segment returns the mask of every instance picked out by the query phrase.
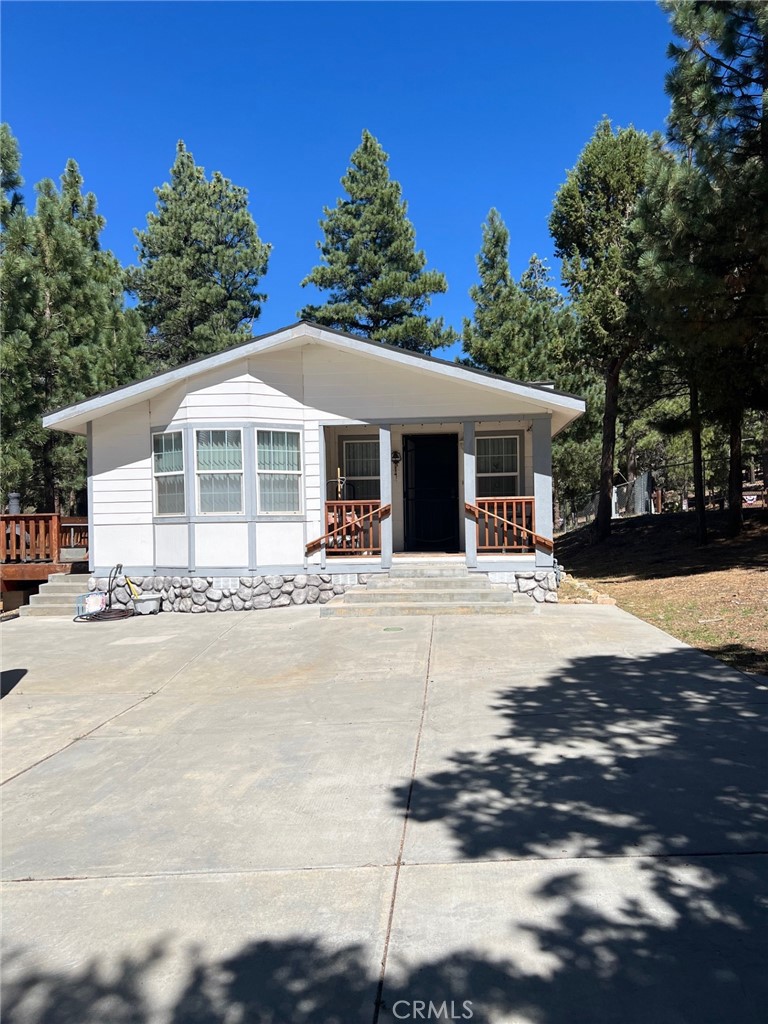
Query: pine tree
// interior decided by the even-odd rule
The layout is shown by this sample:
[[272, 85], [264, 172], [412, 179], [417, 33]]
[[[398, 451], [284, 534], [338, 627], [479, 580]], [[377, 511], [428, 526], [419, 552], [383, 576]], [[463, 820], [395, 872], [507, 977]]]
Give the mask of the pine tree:
[[17, 210], [23, 211], [23, 197], [20, 191], [23, 184], [23, 180], [20, 173], [20, 156], [18, 144], [7, 123], [1, 123], [0, 129], [0, 226], [3, 230], [7, 228], [11, 218]]
[[98, 213], [96, 196], [90, 192], [83, 194], [83, 179], [76, 162], [69, 159], [61, 180], [61, 203], [64, 220], [76, 229], [86, 251], [91, 255], [93, 280], [100, 290], [104, 307], [99, 338], [93, 353], [93, 381], [98, 391], [103, 391], [137, 380], [147, 372], [148, 366], [145, 357], [146, 335], [141, 317], [137, 310], [125, 308], [126, 273], [112, 253], [101, 248], [100, 237], [106, 223], [104, 217]]
[[[768, 150], [768, 5], [750, 0], [731, 2], [664, 2], [679, 40], [668, 48], [673, 65], [666, 82], [672, 102], [668, 136], [681, 158], [656, 189], [661, 193], [658, 228], [644, 232], [647, 246], [646, 268], [666, 312], [689, 326], [679, 331], [689, 363], [697, 368], [697, 386], [706, 410], [727, 427], [730, 439], [729, 514], [731, 533], [738, 533], [743, 525], [741, 460], [742, 424], [746, 408], [768, 406], [768, 344]], [[652, 219], [645, 213], [646, 230]]]
[[209, 179], [180, 140], [169, 182], [154, 190], [157, 198], [156, 212], [148, 214], [146, 231], [136, 230], [140, 267], [131, 270], [128, 284], [138, 298], [138, 309], [149, 334], [149, 358], [156, 368], [170, 368], [200, 356], [221, 350], [249, 338], [266, 296], [259, 291], [259, 280], [266, 274], [271, 247], [260, 240], [256, 226], [248, 209], [248, 190], [233, 184], [216, 170]]
[[643, 193], [655, 145], [652, 139], [633, 128], [613, 130], [609, 120], [601, 122], [556, 196], [549, 224], [562, 265], [562, 278], [570, 294], [578, 325], [563, 354], [575, 368], [582, 364], [592, 369], [604, 381], [604, 393], [599, 502], [595, 526], [597, 540], [610, 536], [617, 422], [622, 369], [633, 354], [648, 340], [648, 330], [643, 309], [638, 266], [640, 252], [630, 230], [638, 198]]
[[730, 3], [719, 0], [663, 0], [661, 5], [670, 15], [672, 28], [679, 40], [670, 44], [667, 51], [674, 64], [667, 76], [666, 87], [673, 103], [668, 128], [670, 141], [679, 149], [692, 155], [696, 165], [713, 174], [732, 172], [733, 167], [755, 160], [768, 170], [768, 141], [766, 99], [768, 91], [768, 6], [761, 0], [736, 0]]
[[464, 349], [470, 364], [518, 380], [540, 380], [558, 375], [557, 356], [563, 342], [563, 336], [572, 326], [569, 312], [565, 309], [562, 297], [552, 285], [549, 270], [539, 256], [533, 255], [519, 282], [515, 282], [509, 269], [509, 232], [497, 210], [491, 209], [483, 229], [483, 244], [477, 259], [480, 283], [471, 287], [470, 294], [475, 306], [472, 320], [465, 319], [463, 334]]
[[9, 492], [24, 491], [24, 485], [33, 475], [33, 459], [27, 440], [28, 427], [35, 421], [39, 406], [37, 384], [31, 363], [32, 337], [35, 327], [34, 313], [37, 305], [37, 279], [32, 268], [32, 226], [20, 190], [23, 184], [18, 144], [6, 123], [0, 126], [0, 177], [2, 181], [2, 195], [0, 199], [0, 338], [0, 395], [3, 417], [3, 428], [0, 437], [0, 467], [4, 502]]
[[25, 503], [48, 511], [70, 506], [74, 496], [85, 484], [85, 440], [42, 429], [41, 418], [46, 410], [90, 396], [133, 377], [142, 369], [138, 356], [144, 338], [136, 333], [136, 315], [122, 310], [123, 274], [112, 254], [100, 250], [99, 237], [104, 221], [97, 213], [95, 196], [82, 194], [82, 179], [74, 160], [67, 163], [60, 192], [48, 178], [38, 184], [35, 215], [29, 216], [18, 202], [3, 232], [2, 263], [3, 297], [2, 393], [4, 408], [2, 491], [20, 490]]
[[407, 216], [407, 203], [402, 200], [400, 184], [390, 179], [387, 163], [389, 158], [378, 142], [368, 131], [364, 131], [360, 145], [351, 156], [351, 165], [340, 181], [348, 196], [338, 200], [334, 208], [324, 207], [324, 220], [320, 221], [325, 241], [317, 243], [323, 259], [300, 284], [331, 292], [323, 305], [308, 304], [299, 313], [300, 317], [384, 343], [423, 353], [455, 342], [458, 336], [439, 319], [430, 320], [425, 311], [431, 302], [431, 295], [447, 292], [446, 278], [436, 270], [425, 270], [426, 256], [415, 248], [415, 231]]

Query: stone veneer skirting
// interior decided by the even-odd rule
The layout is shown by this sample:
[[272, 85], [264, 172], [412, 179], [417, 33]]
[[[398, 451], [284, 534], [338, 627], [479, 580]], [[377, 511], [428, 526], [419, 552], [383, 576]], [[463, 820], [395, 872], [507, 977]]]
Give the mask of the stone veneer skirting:
[[[155, 592], [161, 597], [161, 610], [188, 613], [239, 611], [326, 603], [352, 586], [368, 584], [369, 574], [326, 574], [275, 575], [242, 577], [164, 576], [130, 577], [134, 584], [144, 592]], [[507, 585], [510, 589], [530, 597], [538, 603], [557, 603], [557, 581], [554, 571], [488, 572], [491, 583]], [[118, 575], [112, 601], [120, 607], [131, 604], [131, 596], [124, 577]], [[89, 590], [106, 591], [108, 580], [103, 577], [90, 577]]]
[[558, 599], [557, 593], [558, 585], [556, 574], [554, 570], [540, 570], [536, 571], [516, 572], [511, 571], [489, 572], [488, 577], [492, 583], [504, 583], [512, 590], [530, 597], [539, 603], [557, 603]]
[[[297, 574], [242, 577], [193, 577], [183, 576], [129, 577], [144, 592], [155, 592], [161, 596], [161, 610], [188, 613], [239, 611], [309, 604], [324, 604], [336, 595], [343, 594], [348, 587], [367, 582], [368, 574]], [[131, 602], [131, 595], [123, 576], [118, 576], [113, 594], [113, 603], [127, 607]], [[108, 579], [91, 577], [88, 589], [106, 591]]]

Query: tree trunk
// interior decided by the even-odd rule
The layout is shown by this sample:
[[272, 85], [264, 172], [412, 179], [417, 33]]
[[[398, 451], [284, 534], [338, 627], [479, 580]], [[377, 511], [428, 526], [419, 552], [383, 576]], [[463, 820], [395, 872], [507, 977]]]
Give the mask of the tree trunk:
[[635, 442], [631, 441], [628, 445], [626, 451], [626, 457], [627, 471], [626, 476], [628, 484], [634, 483], [638, 475], [638, 463]]
[[56, 511], [55, 505], [56, 499], [55, 470], [53, 464], [53, 455], [52, 451], [53, 441], [50, 435], [43, 445], [42, 452], [41, 467], [42, 475], [41, 488], [43, 500], [43, 508], [38, 511], [51, 512]]
[[692, 379], [690, 385], [690, 423], [692, 443], [696, 529], [696, 545], [704, 545], [708, 542], [707, 531], [701, 437], [701, 418], [699, 404], [698, 384]]
[[762, 419], [762, 460], [761, 458], [762, 485], [764, 493], [768, 493], [768, 413], [764, 413]]
[[605, 395], [602, 434], [602, 445], [598, 507], [594, 527], [596, 541], [606, 540], [611, 534], [614, 466], [619, 393], [619, 384], [621, 361], [617, 359], [611, 362], [605, 376]]
[[733, 412], [729, 425], [729, 439], [730, 451], [728, 489], [728, 501], [729, 505], [728, 522], [728, 532], [730, 536], [738, 536], [743, 530], [742, 487], [742, 412]]

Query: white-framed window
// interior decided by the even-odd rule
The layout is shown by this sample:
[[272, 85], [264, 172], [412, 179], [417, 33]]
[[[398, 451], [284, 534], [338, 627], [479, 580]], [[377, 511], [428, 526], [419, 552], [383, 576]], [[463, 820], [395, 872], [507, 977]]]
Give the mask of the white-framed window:
[[379, 440], [344, 440], [343, 445], [343, 455], [344, 475], [347, 485], [345, 498], [357, 500], [371, 500], [380, 499], [381, 492], [380, 475], [380, 455]]
[[183, 516], [185, 512], [185, 497], [183, 436], [180, 430], [153, 434], [153, 466], [156, 515], [161, 516]]
[[195, 430], [195, 448], [198, 513], [202, 515], [215, 514], [238, 514], [243, 512], [243, 480], [242, 431], [238, 429]]
[[299, 431], [285, 430], [259, 429], [256, 433], [258, 513], [263, 514], [292, 514], [301, 512], [301, 479], [302, 471], [301, 448], [301, 435]]
[[478, 498], [493, 497], [513, 497], [520, 494], [519, 477], [519, 437], [515, 435], [504, 436], [480, 437], [476, 438], [476, 494]]

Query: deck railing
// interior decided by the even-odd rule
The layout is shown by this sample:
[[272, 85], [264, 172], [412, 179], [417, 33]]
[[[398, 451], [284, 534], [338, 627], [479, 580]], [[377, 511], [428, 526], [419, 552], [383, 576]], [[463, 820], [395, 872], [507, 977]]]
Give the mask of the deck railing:
[[474, 505], [467, 503], [466, 510], [475, 517], [477, 525], [477, 553], [526, 553], [535, 551], [536, 545], [551, 547], [551, 541], [537, 536], [535, 528], [535, 499], [531, 497], [515, 497], [478, 498]]
[[374, 555], [381, 553], [381, 521], [391, 513], [391, 506], [381, 506], [378, 501], [335, 501], [325, 502], [325, 514], [326, 530], [325, 534], [307, 545], [307, 555], [324, 547], [327, 555]]
[[73, 548], [83, 548], [87, 550], [89, 537], [87, 517], [61, 517], [60, 524], [60, 547]]
[[55, 513], [38, 513], [34, 514], [10, 514], [0, 516], [0, 563], [52, 562], [57, 563], [61, 561], [61, 547], [88, 549], [88, 523], [86, 517], [63, 517]]

